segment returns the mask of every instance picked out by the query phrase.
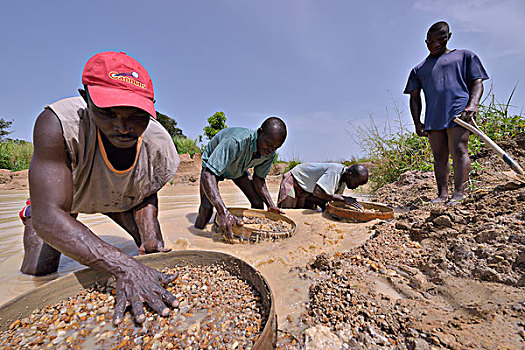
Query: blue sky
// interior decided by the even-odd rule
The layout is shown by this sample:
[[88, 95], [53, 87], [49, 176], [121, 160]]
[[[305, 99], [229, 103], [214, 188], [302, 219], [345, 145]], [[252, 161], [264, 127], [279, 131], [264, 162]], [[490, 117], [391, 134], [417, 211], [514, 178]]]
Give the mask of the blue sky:
[[289, 136], [279, 153], [282, 159], [307, 161], [342, 160], [363, 153], [348, 133], [354, 126], [368, 124], [370, 115], [381, 125], [388, 115], [394, 117], [393, 107], [396, 102], [406, 122], [410, 121], [407, 96], [402, 93], [409, 71], [427, 55], [424, 39], [428, 26], [439, 20], [448, 20], [453, 34], [449, 47], [470, 49], [479, 55], [491, 79], [485, 83], [485, 92], [492, 86], [497, 98], [502, 101], [508, 98], [514, 86], [518, 84], [513, 100], [518, 114], [525, 104], [525, 39], [522, 22], [525, 15], [525, 0], [488, 1], [484, 0], [352, 1], [348, 0], [182, 1], [139, 1], [94, 0], [85, 2], [69, 1], [3, 1], [0, 13], [0, 66], [2, 70], [0, 89], [0, 118], [14, 120], [11, 137], [31, 140], [34, 120], [46, 104], [75, 94], [81, 83], [82, 68], [89, 57], [100, 51], [123, 51], [140, 61], [151, 73], [156, 93], [156, 110], [175, 118], [185, 134], [193, 138], [202, 133], [208, 117], [217, 111], [225, 111], [228, 125], [255, 128], [269, 115], [280, 115], [288, 124]]

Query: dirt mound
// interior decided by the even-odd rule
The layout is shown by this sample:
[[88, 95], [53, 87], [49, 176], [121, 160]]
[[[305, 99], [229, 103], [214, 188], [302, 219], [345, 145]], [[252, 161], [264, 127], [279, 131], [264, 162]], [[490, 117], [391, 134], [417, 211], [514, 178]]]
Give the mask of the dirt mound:
[[[345, 347], [359, 349], [428, 349], [433, 347], [451, 349], [477, 348], [492, 349], [498, 348], [521, 349], [525, 347], [525, 191], [524, 185], [501, 174], [509, 167], [488, 149], [473, 156], [483, 166], [472, 179], [472, 188], [463, 202], [453, 207], [430, 205], [429, 200], [437, 195], [433, 174], [414, 171], [403, 174], [399, 180], [377, 191], [375, 200], [403, 209], [404, 213], [397, 216], [396, 221], [375, 223], [371, 228], [373, 235], [363, 246], [334, 256], [321, 255], [305, 269], [305, 278], [312, 278], [314, 282], [310, 289], [308, 312], [303, 319], [310, 326], [326, 325]], [[520, 164], [525, 164], [524, 137], [499, 143]]]
[[28, 170], [24, 170], [16, 172], [9, 170], [4, 169], [0, 169], [0, 190], [28, 190]]
[[202, 166], [202, 159], [200, 154], [194, 154], [192, 159], [189, 154], [179, 154], [180, 160], [179, 166], [177, 172], [172, 179], [173, 184], [186, 183], [193, 183], [198, 184], [199, 179]]

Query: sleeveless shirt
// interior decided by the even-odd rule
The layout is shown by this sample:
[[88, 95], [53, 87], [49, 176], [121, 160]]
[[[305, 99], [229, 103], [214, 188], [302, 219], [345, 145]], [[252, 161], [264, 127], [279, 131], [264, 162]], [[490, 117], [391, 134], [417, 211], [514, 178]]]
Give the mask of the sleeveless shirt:
[[67, 150], [71, 163], [74, 191], [71, 211], [86, 213], [105, 213], [126, 211], [140, 204], [148, 196], [159, 191], [175, 174], [179, 163], [179, 157], [171, 137], [161, 124], [151, 117], [145, 131], [136, 144], [137, 152], [134, 164], [127, 170], [115, 170], [107, 158], [104, 147], [97, 128], [91, 119], [85, 101], [79, 96], [58, 101], [46, 107], [53, 111], [60, 121]]

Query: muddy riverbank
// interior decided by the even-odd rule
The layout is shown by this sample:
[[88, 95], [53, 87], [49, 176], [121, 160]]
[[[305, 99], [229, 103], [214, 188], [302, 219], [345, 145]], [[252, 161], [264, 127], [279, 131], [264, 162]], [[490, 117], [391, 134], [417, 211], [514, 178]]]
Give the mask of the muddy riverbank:
[[[435, 194], [433, 173], [410, 172], [403, 174], [400, 180], [377, 191], [375, 200], [395, 207], [397, 211], [395, 221], [378, 221], [362, 224], [335, 221], [325, 214], [307, 210], [287, 210], [286, 214], [297, 223], [295, 236], [282, 241], [253, 244], [232, 245], [222, 242], [209, 225], [203, 230], [196, 230], [193, 226], [198, 206], [198, 165], [184, 158], [177, 178], [160, 192], [160, 221], [167, 245], [175, 249], [207, 249], [232, 254], [255, 266], [268, 280], [275, 294], [279, 322], [280, 348], [339, 349], [441, 349], [525, 349], [525, 187], [501, 173], [508, 168], [499, 158], [487, 152], [476, 156], [482, 164], [465, 201], [454, 207], [430, 205], [429, 201]], [[0, 192], [0, 206], [4, 209], [0, 218], [0, 241], [4, 250], [1, 255], [0, 296], [5, 301], [50, 279], [83, 267], [69, 258], [62, 259], [59, 274], [43, 278], [34, 278], [21, 275], [18, 270], [22, 255], [21, 239], [23, 228], [16, 215], [28, 191], [10, 191]], [[133, 255], [138, 252], [132, 240], [118, 227], [103, 215], [81, 215], [80, 219], [104, 239]], [[230, 181], [219, 184], [227, 206], [247, 206], [248, 202]], [[501, 146], [523, 165], [525, 161], [525, 150], [512, 140]], [[268, 180], [271, 194], [275, 198], [280, 177], [277, 170]]]
[[[501, 160], [489, 152], [477, 155], [482, 165], [465, 201], [453, 207], [429, 204], [429, 200], [436, 195], [433, 174], [414, 171], [402, 175], [399, 181], [384, 187], [376, 192], [375, 199], [399, 209], [404, 213], [396, 215], [395, 221], [376, 223], [369, 228], [370, 238], [363, 245], [340, 254], [318, 256], [314, 262], [303, 269], [304, 276], [312, 280], [307, 313], [303, 320], [312, 327], [306, 333], [306, 340], [315, 348], [394, 349], [525, 349], [525, 185], [508, 177], [502, 172], [509, 170]], [[521, 165], [525, 164], [525, 149], [512, 140], [501, 144]], [[378, 286], [384, 286], [383, 290], [378, 292]]]

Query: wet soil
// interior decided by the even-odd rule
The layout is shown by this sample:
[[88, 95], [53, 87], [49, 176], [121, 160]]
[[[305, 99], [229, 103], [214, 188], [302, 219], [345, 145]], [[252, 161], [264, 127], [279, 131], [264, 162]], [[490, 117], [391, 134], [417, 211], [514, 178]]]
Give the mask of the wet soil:
[[179, 306], [166, 317], [160, 317], [151, 310], [146, 310], [146, 320], [141, 325], [135, 324], [129, 311], [124, 316], [122, 323], [117, 327], [111, 326], [115, 298], [115, 279], [110, 279], [106, 285], [99, 285], [50, 306], [35, 310], [29, 317], [13, 322], [7, 330], [0, 333], [0, 344], [1, 348], [20, 349], [40, 349], [44, 348], [65, 349], [75, 348], [96, 349], [205, 349], [233, 348], [251, 349], [269, 316], [261, 303], [261, 298], [250, 285], [229, 273], [219, 266], [206, 266], [194, 267], [182, 266], [162, 271], [169, 274], [178, 274], [178, 278], [167, 285], [167, 290], [174, 293], [180, 302]]
[[242, 216], [240, 218], [244, 224], [243, 226], [251, 229], [259, 231], [274, 232], [276, 233], [290, 230], [292, 226], [288, 223], [281, 220], [276, 221], [265, 218], [258, 217]]
[[[311, 327], [302, 334], [303, 345], [310, 349], [332, 348], [379, 349], [525, 349], [525, 186], [501, 173], [509, 168], [496, 156], [488, 151], [472, 156], [484, 166], [471, 181], [472, 187], [464, 201], [454, 206], [436, 205], [428, 203], [436, 194], [433, 174], [414, 171], [403, 174], [400, 180], [377, 191], [373, 200], [394, 206], [400, 212], [392, 222], [378, 222], [370, 227], [371, 237], [361, 246], [342, 253], [318, 255], [315, 260], [301, 270], [302, 277], [312, 281], [307, 310], [302, 320]], [[525, 149], [512, 140], [500, 145], [520, 164], [525, 164]]]
[[[279, 299], [287, 292], [299, 301], [308, 300], [305, 310], [299, 318], [284, 305], [278, 305], [280, 331], [279, 348], [338, 349], [442, 349], [525, 349], [525, 189], [522, 184], [503, 175], [509, 168], [496, 156], [487, 150], [470, 157], [481, 163], [482, 167], [471, 179], [471, 187], [464, 201], [452, 207], [429, 204], [436, 194], [433, 174], [414, 171], [403, 174], [399, 180], [378, 190], [372, 200], [396, 207], [396, 218], [392, 221], [378, 221], [363, 230], [364, 243], [346, 247], [337, 244], [333, 249], [325, 249], [341, 232], [339, 226], [331, 229], [317, 213], [308, 213], [308, 222], [303, 212], [289, 211], [300, 225], [297, 236], [285, 241], [258, 246], [259, 256], [251, 250], [231, 248], [222, 250], [232, 250], [268, 275]], [[293, 264], [283, 264], [283, 274], [297, 276], [292, 285], [310, 286], [307, 295], [297, 295], [298, 288], [285, 288], [282, 281], [266, 270], [276, 245], [296, 258]], [[511, 140], [499, 145], [523, 166], [525, 162], [525, 143]], [[303, 255], [299, 244], [307, 245], [311, 238], [323, 239], [315, 247]], [[311, 226], [308, 238], [301, 234]], [[308, 264], [296, 264], [310, 258]], [[276, 174], [274, 182], [278, 183], [280, 177]], [[188, 178], [195, 175], [182, 172]], [[169, 224], [169, 215], [163, 218]], [[311, 257], [316, 249], [319, 255]]]

